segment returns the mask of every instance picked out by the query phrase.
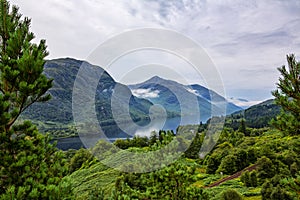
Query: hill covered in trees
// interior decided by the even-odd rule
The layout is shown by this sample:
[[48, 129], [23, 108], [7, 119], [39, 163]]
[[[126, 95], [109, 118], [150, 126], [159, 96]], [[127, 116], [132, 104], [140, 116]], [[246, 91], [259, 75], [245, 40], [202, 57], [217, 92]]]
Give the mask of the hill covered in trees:
[[[83, 64], [96, 68], [103, 71], [103, 73], [99, 81], [96, 94], [95, 103], [95, 107], [98, 119], [101, 125], [107, 127], [107, 130], [114, 129], [114, 131], [107, 131], [109, 132], [108, 136], [115, 137], [123, 131], [118, 129], [112, 115], [111, 106], [111, 100], [113, 93], [113, 89], [117, 83], [119, 88], [120, 86], [124, 95], [128, 93], [131, 95], [130, 102], [130, 113], [131, 117], [134, 121], [147, 120], [148, 118], [149, 107], [153, 105], [152, 103], [144, 99], [137, 98], [131, 94], [130, 90], [126, 86], [115, 82], [109, 74], [101, 68], [97, 66], [93, 66], [88, 63], [70, 58], [49, 60], [45, 64], [44, 69], [44, 73], [49, 79], [53, 79], [53, 87], [48, 92], [52, 98], [45, 103], [40, 103], [38, 102], [31, 106], [23, 113], [22, 118], [32, 120], [38, 123], [41, 131], [47, 131], [55, 129], [62, 130], [58, 127], [64, 127], [61, 129], [67, 129], [74, 123], [72, 109], [72, 93], [75, 80], [79, 69]], [[123, 106], [121, 101], [118, 106]], [[115, 131], [115, 135], [111, 134]]]
[[261, 128], [270, 126], [270, 124], [271, 120], [276, 118], [276, 117], [280, 112], [281, 107], [279, 105], [275, 104], [275, 100], [274, 99], [270, 99], [256, 105], [254, 105], [244, 110], [239, 111], [227, 116], [226, 125], [227, 126], [234, 128], [235, 130], [238, 129], [241, 124], [241, 121], [244, 120], [247, 127], [256, 128]]
[[[125, 198], [136, 199], [167, 199], [171, 198], [176, 199], [228, 199], [224, 197], [229, 193], [235, 197], [231, 199], [260, 199], [262, 194], [264, 199], [292, 199], [297, 198], [297, 191], [300, 191], [299, 163], [300, 143], [299, 137], [284, 137], [279, 132], [272, 130], [262, 130], [259, 136], [245, 136], [241, 132], [224, 129], [214, 150], [204, 159], [197, 158], [198, 153], [203, 139], [203, 133], [196, 133], [201, 137], [195, 137], [196, 140], [186, 153], [178, 160], [172, 164], [159, 170], [143, 174], [137, 173], [126, 173], [104, 166], [101, 161], [88, 159], [92, 155], [86, 150], [79, 150], [71, 160], [71, 166], [77, 163], [81, 160], [82, 166], [70, 175], [76, 198], [83, 199], [93, 196], [98, 198], [99, 196], [103, 199]], [[173, 135], [169, 132], [163, 131], [149, 139], [137, 137], [129, 141], [116, 141], [115, 145], [129, 151], [134, 151], [138, 150], [142, 152], [152, 151], [158, 147], [162, 147], [172, 140]], [[255, 166], [254, 170], [250, 172], [245, 171], [235, 178], [226, 180], [221, 184], [214, 187], [209, 186], [235, 173], [243, 170], [250, 166]], [[99, 143], [92, 152], [100, 149], [104, 145], [103, 141]], [[107, 151], [107, 156], [113, 155], [113, 149]], [[289, 149], [292, 145], [293, 149]], [[140, 167], [144, 167], [142, 163]], [[275, 196], [281, 196], [277, 198]]]

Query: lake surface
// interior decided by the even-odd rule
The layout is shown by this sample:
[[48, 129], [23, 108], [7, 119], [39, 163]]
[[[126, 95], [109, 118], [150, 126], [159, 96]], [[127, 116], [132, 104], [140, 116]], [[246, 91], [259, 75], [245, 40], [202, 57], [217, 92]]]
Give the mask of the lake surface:
[[[135, 127], [131, 129], [127, 129], [130, 130], [130, 134], [126, 131], [124, 132], [128, 133], [129, 137], [132, 137], [136, 135], [143, 136], [150, 136], [151, 132], [155, 131], [157, 132], [160, 130], [171, 130], [175, 132], [176, 134], [176, 130], [179, 125], [197, 124], [201, 123], [200, 122], [199, 118], [197, 121], [197, 117], [193, 116], [187, 116], [183, 117], [169, 118], [165, 120], [157, 119], [152, 120], [150, 123], [144, 126], [138, 126], [138, 129], [136, 124], [131, 125]], [[84, 146], [80, 138], [81, 137], [71, 137], [69, 138], [62, 138], [57, 140], [57, 146], [58, 148], [63, 150], [74, 149], [78, 149]], [[119, 136], [121, 137], [112, 137], [108, 139], [112, 142], [113, 142], [117, 139], [121, 138], [122, 139], [127, 139], [123, 136]], [[105, 132], [106, 136], [111, 134], [109, 132]]]

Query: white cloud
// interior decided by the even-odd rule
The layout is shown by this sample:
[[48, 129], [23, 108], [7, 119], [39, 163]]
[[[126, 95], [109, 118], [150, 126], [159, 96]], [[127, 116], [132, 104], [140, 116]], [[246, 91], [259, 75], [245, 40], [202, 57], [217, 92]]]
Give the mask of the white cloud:
[[197, 91], [190, 88], [186, 88], [187, 91], [197, 96], [199, 96], [198, 92]]
[[133, 95], [139, 98], [158, 98], [159, 96], [159, 90], [151, 90], [151, 88], [147, 89], [133, 89], [132, 92]]
[[[124, 1], [114, 0], [107, 1], [97, 0], [83, 0], [79, 1], [69, 0], [44, 0], [40, 1], [32, 0], [11, 0], [11, 4], [17, 4], [24, 15], [32, 18], [32, 30], [36, 35], [38, 39], [46, 38], [50, 53], [50, 58], [63, 57], [73, 57], [85, 60], [97, 46], [110, 37], [129, 29], [145, 27], [161, 27], [175, 30], [190, 37], [206, 49], [212, 59], [219, 69], [224, 82], [225, 88], [229, 96], [244, 96], [249, 99], [260, 100], [271, 97], [270, 90], [274, 89], [278, 78], [276, 68], [285, 63], [285, 54], [290, 53], [300, 54], [300, 0], [294, 0], [251, 0], [247, 1], [237, 0], [152, 0], [145, 1], [137, 0], [128, 0]], [[256, 91], [255, 95], [248, 90]]]
[[197, 90], [194, 90], [188, 87], [187, 86], [186, 90], [191, 93], [197, 96], [202, 97], [204, 97], [200, 94], [199, 94]]
[[254, 105], [261, 103], [263, 101], [251, 101], [245, 100], [247, 101], [233, 98], [229, 98], [231, 99], [228, 99], [228, 101], [234, 104], [243, 108], [247, 108]]

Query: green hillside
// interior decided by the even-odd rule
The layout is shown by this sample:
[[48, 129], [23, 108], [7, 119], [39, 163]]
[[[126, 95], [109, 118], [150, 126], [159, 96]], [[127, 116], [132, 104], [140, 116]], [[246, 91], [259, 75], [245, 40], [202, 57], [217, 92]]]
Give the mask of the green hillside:
[[[22, 118], [25, 119], [30, 119], [38, 124], [41, 131], [52, 131], [56, 130], [69, 129], [73, 122], [72, 107], [72, 94], [74, 82], [78, 71], [83, 62], [81, 61], [69, 58], [63, 59], [48, 60], [44, 67], [44, 74], [49, 78], [53, 79], [53, 86], [49, 91], [52, 97], [50, 101], [43, 103], [38, 102], [31, 106], [23, 113]], [[99, 81], [96, 94], [95, 100], [97, 117], [101, 125], [105, 126], [109, 129], [114, 128], [115, 134], [122, 132], [115, 127], [115, 125], [111, 110], [111, 98], [113, 89], [117, 83], [114, 81], [108, 73], [104, 71]], [[123, 93], [129, 92], [131, 96], [130, 103], [130, 113], [131, 117], [134, 121], [147, 120], [149, 108], [152, 104], [152, 103], [144, 99], [140, 99], [132, 96], [129, 89], [124, 85], [119, 84], [119, 87], [123, 87]], [[88, 63], [84, 63], [93, 67], [97, 67], [98, 66], [93, 66]], [[98, 67], [100, 71], [104, 69]], [[123, 106], [121, 101], [119, 106]]]
[[256, 128], [261, 128], [270, 126], [270, 121], [276, 117], [280, 112], [280, 106], [276, 105], [273, 99], [271, 99], [256, 105], [254, 105], [244, 110], [236, 112], [228, 116], [226, 121], [226, 125], [231, 127], [235, 129], [239, 128], [242, 119], [244, 119], [247, 127]]
[[[300, 192], [300, 178], [299, 174], [300, 164], [300, 139], [298, 136], [290, 137], [283, 137], [281, 133], [272, 129], [266, 130], [262, 130], [259, 136], [246, 137], [241, 132], [224, 129], [214, 149], [205, 159], [191, 158], [192, 154], [198, 154], [204, 137], [196, 137], [190, 148], [190, 153], [185, 153], [181, 158], [171, 165], [155, 171], [147, 173], [131, 173], [119, 172], [116, 170], [105, 166], [97, 160], [90, 161], [88, 160], [83, 163], [80, 169], [76, 171], [66, 178], [71, 179], [76, 199], [84, 199], [102, 196], [103, 199], [113, 199], [117, 198], [126, 199], [168, 199], [175, 195], [179, 195], [175, 199], [202, 199], [206, 200], [215, 199], [222, 199], [222, 194], [232, 189], [234, 194], [243, 196], [243, 199], [261, 199], [262, 194], [266, 196], [265, 192], [271, 192], [294, 199], [298, 196], [296, 191]], [[115, 142], [117, 146], [125, 148], [128, 151], [137, 151], [141, 153], [152, 151], [167, 145], [174, 136], [169, 132], [161, 131], [156, 139], [148, 139], [136, 137], [132, 140]], [[106, 150], [106, 156], [110, 156], [114, 150]], [[133, 164], [127, 163], [120, 163], [120, 165], [129, 166]], [[190, 130], [193, 126], [187, 126], [182, 129]], [[145, 167], [146, 163], [141, 163], [138, 167]], [[280, 191], [273, 191], [277, 187], [281, 187]], [[271, 180], [274, 185], [272, 186], [267, 185]], [[102, 141], [98, 145], [105, 146]], [[204, 134], [206, 130], [197, 134]], [[145, 160], [150, 159], [145, 156]], [[278, 181], [282, 179], [280, 183]]]

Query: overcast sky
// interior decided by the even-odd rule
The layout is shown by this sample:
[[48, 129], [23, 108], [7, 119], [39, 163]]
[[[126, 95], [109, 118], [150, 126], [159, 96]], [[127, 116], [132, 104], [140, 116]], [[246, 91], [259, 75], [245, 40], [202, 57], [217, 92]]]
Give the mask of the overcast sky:
[[[11, 0], [11, 4], [17, 4], [24, 16], [32, 18], [32, 30], [38, 39], [46, 39], [50, 53], [48, 59], [66, 57], [71, 57], [79, 59], [86, 59], [96, 47], [109, 38], [126, 30], [148, 27], [159, 28], [165, 28], [177, 31], [193, 39], [204, 48], [218, 69], [223, 80], [227, 97], [245, 98], [254, 101], [264, 100], [272, 97], [270, 91], [275, 89], [279, 74], [276, 69], [285, 63], [287, 53], [294, 53], [300, 56], [300, 0], [294, 0], [206, 0], [70, 0]], [[197, 82], [196, 79], [190, 82]]]

